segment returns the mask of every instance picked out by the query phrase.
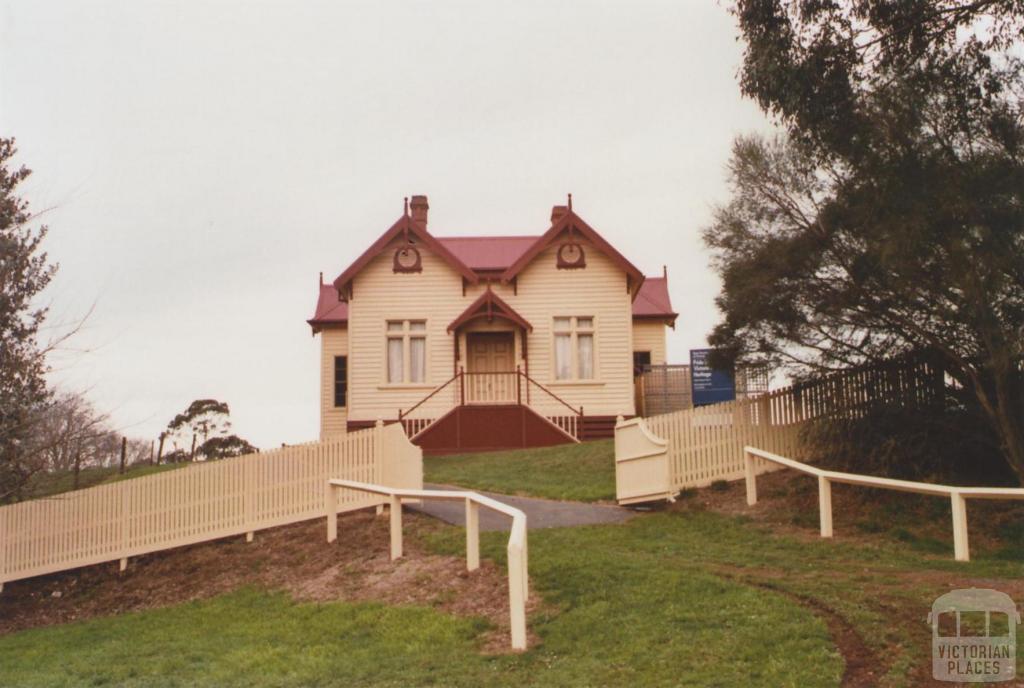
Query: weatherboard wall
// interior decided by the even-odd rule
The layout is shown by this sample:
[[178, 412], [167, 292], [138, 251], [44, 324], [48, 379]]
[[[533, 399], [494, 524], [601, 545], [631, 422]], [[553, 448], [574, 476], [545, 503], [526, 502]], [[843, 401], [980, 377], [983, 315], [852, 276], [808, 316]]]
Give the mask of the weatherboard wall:
[[347, 426], [347, 407], [334, 407], [334, 357], [348, 355], [348, 332], [346, 327], [334, 325], [324, 328], [321, 332], [321, 351], [320, 380], [321, 392], [320, 435], [321, 439], [345, 433]]
[[[554, 246], [542, 253], [519, 275], [515, 286], [492, 282], [491, 288], [534, 327], [527, 340], [527, 360], [523, 361], [518, 332], [516, 339], [516, 360], [528, 367], [530, 376], [575, 407], [583, 407], [587, 415], [634, 414], [632, 379], [633, 322], [631, 301], [623, 271], [591, 245], [584, 242], [587, 268], [571, 270], [557, 269]], [[454, 337], [446, 327], [486, 289], [484, 283], [464, 286], [461, 275], [421, 245], [422, 271], [417, 273], [394, 273], [393, 254], [399, 239], [356, 275], [349, 305], [348, 347], [349, 363], [349, 401], [347, 421], [364, 421], [396, 418], [399, 410], [407, 410], [452, 377], [456, 369]], [[553, 366], [553, 320], [559, 316], [589, 316], [595, 318], [595, 379], [587, 381], [555, 381]], [[386, 377], [386, 324], [388, 320], [426, 320], [427, 346], [425, 381], [421, 384], [388, 384]], [[415, 417], [437, 417], [452, 408], [460, 400], [454, 383], [417, 410]], [[569, 411], [535, 388], [530, 391], [530, 405], [543, 414], [559, 415]], [[333, 377], [322, 375], [322, 403], [329, 404]], [[491, 326], [479, 321], [469, 328], [493, 329], [507, 326], [498, 319]], [[464, 354], [466, 345], [462, 338], [459, 351]]]

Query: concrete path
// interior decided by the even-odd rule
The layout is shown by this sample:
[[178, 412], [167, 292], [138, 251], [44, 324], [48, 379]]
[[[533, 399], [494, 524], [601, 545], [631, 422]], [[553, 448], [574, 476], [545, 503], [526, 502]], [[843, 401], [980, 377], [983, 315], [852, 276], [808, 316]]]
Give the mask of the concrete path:
[[[479, 493], [520, 509], [526, 513], [528, 529], [604, 524], [624, 522], [633, 515], [632, 511], [616, 506], [520, 497], [475, 490]], [[465, 507], [463, 502], [447, 501], [426, 501], [420, 504], [408, 504], [406, 508], [430, 515], [443, 521], [456, 525], [465, 525]], [[479, 508], [480, 531], [510, 530], [511, 518], [486, 508]], [[466, 490], [470, 488], [446, 485], [424, 484], [425, 489]]]

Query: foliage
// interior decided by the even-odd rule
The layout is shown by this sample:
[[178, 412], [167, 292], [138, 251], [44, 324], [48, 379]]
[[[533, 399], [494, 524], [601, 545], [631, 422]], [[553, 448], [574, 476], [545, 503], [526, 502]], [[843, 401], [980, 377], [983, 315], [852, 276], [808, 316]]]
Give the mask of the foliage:
[[597, 441], [544, 448], [424, 458], [425, 479], [429, 482], [452, 484], [477, 489], [545, 498], [584, 501], [613, 500], [615, 496], [614, 450], [612, 441]]
[[991, 435], [983, 431], [983, 420], [964, 408], [953, 405], [937, 407], [879, 406], [869, 408], [861, 418], [822, 418], [812, 421], [803, 429], [801, 438], [818, 465], [829, 469], [903, 479], [950, 484], [1002, 485], [1013, 484], [1014, 478]]
[[48, 310], [36, 304], [36, 298], [50, 282], [56, 270], [40, 247], [48, 229], [44, 226], [29, 227], [35, 218], [30, 212], [28, 202], [17, 195], [17, 186], [31, 174], [26, 167], [14, 167], [12, 161], [16, 153], [15, 142], [13, 138], [0, 138], [0, 500], [16, 493], [40, 467], [36, 456], [25, 448], [37, 415], [47, 404], [49, 396], [44, 379], [46, 370], [45, 349], [38, 342], [39, 329]]
[[218, 459], [254, 453], [258, 450], [243, 438], [233, 435], [212, 437], [205, 441], [197, 450], [197, 455], [206, 460]]
[[1019, 2], [854, 0], [846, 3], [808, 3], [795, 0], [738, 0], [735, 9], [747, 46], [741, 76], [742, 89], [787, 128], [788, 136], [771, 139], [748, 136], [736, 140], [729, 172], [734, 194], [704, 233], [724, 283], [718, 303], [725, 316], [709, 339], [734, 359], [784, 361], [799, 370], [828, 371], [917, 349], [935, 350], [962, 396], [957, 400], [982, 417], [1010, 467], [1024, 481], [1024, 376], [1022, 372], [1024, 321], [1024, 68], [1017, 57], [1024, 10]]
[[[229, 404], [212, 399], [199, 399], [192, 402], [185, 411], [176, 415], [169, 423], [163, 438], [170, 438], [175, 449], [164, 456], [168, 462], [180, 461], [183, 453], [189, 460], [194, 458], [193, 453], [205, 459], [213, 459], [235, 456], [256, 451], [255, 447], [236, 435], [228, 434], [231, 427]], [[200, 447], [195, 447], [198, 438]], [[187, 452], [183, 447], [189, 447]]]
[[126, 467], [125, 473], [120, 473], [117, 464], [82, 467], [78, 475], [73, 470], [39, 472], [35, 474], [30, 482], [24, 488], [22, 496], [26, 499], [37, 499], [56, 495], [77, 489], [84, 489], [99, 485], [147, 476], [182, 466], [169, 464], [160, 465], [138, 462]]

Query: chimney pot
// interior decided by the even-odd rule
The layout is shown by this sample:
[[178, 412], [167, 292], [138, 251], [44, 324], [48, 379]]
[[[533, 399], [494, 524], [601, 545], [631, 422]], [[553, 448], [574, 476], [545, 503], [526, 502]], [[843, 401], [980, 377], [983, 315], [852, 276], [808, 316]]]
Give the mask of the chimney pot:
[[568, 212], [568, 207], [563, 205], [556, 205], [552, 207], [551, 218], [551, 222], [553, 226], [557, 221]]
[[412, 195], [410, 206], [412, 220], [420, 225], [425, 229], [427, 225], [429, 205], [428, 200], [426, 195]]

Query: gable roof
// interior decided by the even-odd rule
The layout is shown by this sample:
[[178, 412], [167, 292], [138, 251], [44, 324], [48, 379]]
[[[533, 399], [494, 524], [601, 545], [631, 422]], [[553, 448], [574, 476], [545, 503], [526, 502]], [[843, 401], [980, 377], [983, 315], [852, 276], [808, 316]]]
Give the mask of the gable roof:
[[439, 242], [423, 227], [406, 214], [402, 215], [399, 219], [340, 275], [332, 282], [340, 295], [355, 277], [355, 275], [360, 271], [372, 260], [385, 250], [394, 239], [402, 235], [414, 236], [420, 240], [426, 248], [436, 255], [458, 272], [470, 283], [475, 284], [478, 280], [476, 273]]
[[340, 300], [337, 289], [332, 284], [325, 284], [321, 281], [316, 309], [313, 317], [306, 322], [313, 328], [314, 335], [325, 325], [342, 324], [347, 323], [348, 317], [348, 304]]
[[643, 273], [629, 261], [574, 212], [570, 203], [564, 214], [554, 222], [550, 228], [507, 268], [501, 277], [503, 282], [509, 282], [514, 278], [544, 250], [554, 243], [564, 231], [577, 231], [591, 242], [602, 252], [622, 269], [631, 278], [632, 294], [636, 295], [644, 280]]
[[515, 323], [529, 332], [533, 330], [532, 325], [503, 300], [499, 297], [488, 287], [483, 294], [461, 313], [446, 329], [450, 334], [466, 323], [479, 318], [485, 318], [489, 321], [496, 317], [500, 317]]
[[632, 307], [633, 318], [638, 319], [670, 320], [669, 324], [674, 326], [678, 314], [673, 310], [668, 290], [667, 277], [647, 277], [639, 291]]
[[[482, 273], [500, 274], [502, 281], [510, 281], [538, 255], [555, 241], [570, 225], [622, 268], [630, 276], [633, 294], [632, 315], [635, 319], [662, 320], [673, 326], [678, 314], [673, 310], [668, 291], [666, 276], [647, 278], [570, 208], [542, 235], [435, 237], [405, 213], [331, 284], [320, 284], [315, 316], [307, 321], [316, 333], [325, 325], [348, 323], [348, 304], [339, 297], [361, 269], [384, 250], [396, 238], [406, 232], [420, 240], [423, 245], [449, 264], [470, 283], [478, 283]], [[489, 302], [480, 303], [486, 293], [453, 322], [452, 327], [461, 325], [460, 319], [490, 303], [493, 315], [505, 317], [531, 330], [530, 324], [490, 290]]]

